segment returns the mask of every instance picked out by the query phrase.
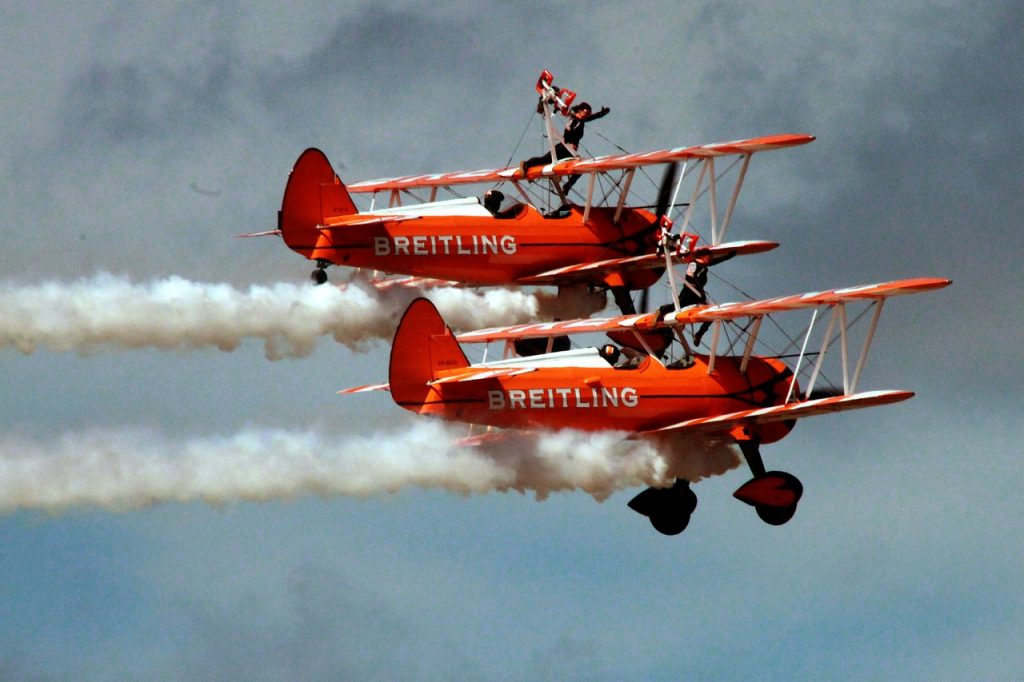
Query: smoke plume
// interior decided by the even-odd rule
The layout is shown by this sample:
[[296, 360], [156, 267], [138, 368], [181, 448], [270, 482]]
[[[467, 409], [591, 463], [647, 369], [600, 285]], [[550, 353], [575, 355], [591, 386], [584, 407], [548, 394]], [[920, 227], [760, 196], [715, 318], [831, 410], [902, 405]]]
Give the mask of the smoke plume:
[[0, 511], [32, 509], [54, 513], [81, 506], [123, 511], [160, 503], [202, 501], [216, 505], [242, 501], [289, 499], [309, 495], [368, 495], [393, 492], [411, 486], [442, 489], [462, 494], [496, 491], [532, 491], [539, 500], [554, 491], [583, 490], [601, 501], [617, 490], [643, 485], [667, 486], [678, 476], [695, 480], [728, 470], [740, 461], [732, 448], [694, 441], [656, 448], [651, 442], [623, 440], [622, 434], [563, 431], [471, 447], [459, 444], [463, 431], [437, 421], [419, 421], [401, 432], [349, 437], [304, 432], [250, 429], [231, 436], [199, 438], [176, 442], [163, 435], [143, 430], [97, 430], [67, 434], [52, 441], [0, 436]]
[[[262, 339], [267, 358], [302, 357], [312, 352], [321, 337], [329, 335], [352, 350], [364, 350], [376, 340], [390, 340], [399, 318], [410, 301], [423, 292], [398, 287], [381, 292], [358, 277], [338, 287], [286, 284], [254, 285], [243, 291], [222, 283], [196, 283], [175, 276], [140, 285], [106, 273], [69, 284], [50, 282], [32, 286], [0, 286], [0, 348], [13, 347], [28, 355], [41, 347], [60, 352], [94, 353], [106, 349], [184, 349], [215, 348], [231, 352], [247, 338]], [[479, 292], [467, 289], [434, 289], [426, 292], [452, 327], [459, 330], [520, 323], [539, 318], [585, 316], [604, 306], [604, 296], [575, 292], [560, 298], [549, 292], [526, 293], [518, 290], [492, 289]]]

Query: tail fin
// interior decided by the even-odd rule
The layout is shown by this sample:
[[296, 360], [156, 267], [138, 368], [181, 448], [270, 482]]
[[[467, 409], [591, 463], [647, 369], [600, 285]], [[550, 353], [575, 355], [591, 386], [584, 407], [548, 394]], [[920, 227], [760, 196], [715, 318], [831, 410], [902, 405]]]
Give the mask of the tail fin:
[[278, 215], [278, 227], [287, 245], [292, 249], [311, 257], [312, 250], [316, 247], [320, 232], [317, 227], [326, 223], [331, 217], [352, 214], [358, 212], [347, 190], [335, 173], [324, 153], [314, 148], [309, 148], [300, 155], [291, 172], [285, 190], [281, 209]]
[[438, 370], [466, 367], [470, 364], [454, 336], [432, 303], [423, 297], [412, 302], [405, 312], [398, 326], [391, 349], [389, 377], [390, 390], [394, 401], [399, 405], [415, 411], [423, 404], [430, 389], [428, 382], [436, 377]]

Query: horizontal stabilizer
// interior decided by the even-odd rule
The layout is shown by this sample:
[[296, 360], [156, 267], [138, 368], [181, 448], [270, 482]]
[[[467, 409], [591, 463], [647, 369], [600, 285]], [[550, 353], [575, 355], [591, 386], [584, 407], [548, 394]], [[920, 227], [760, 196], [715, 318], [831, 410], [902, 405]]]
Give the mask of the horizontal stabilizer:
[[275, 236], [281, 236], [282, 234], [281, 230], [276, 229], [274, 230], [270, 230], [258, 232], [250, 233], [246, 233], [235, 235], [236, 238], [250, 238], [254, 237]]

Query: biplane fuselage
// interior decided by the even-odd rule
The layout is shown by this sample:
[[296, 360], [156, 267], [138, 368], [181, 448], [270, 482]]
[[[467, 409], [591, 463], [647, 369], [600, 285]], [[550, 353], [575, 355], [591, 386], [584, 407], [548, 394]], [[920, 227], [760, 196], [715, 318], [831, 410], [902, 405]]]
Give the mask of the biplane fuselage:
[[[690, 366], [674, 368], [645, 356], [636, 368], [614, 366], [593, 348], [471, 365], [451, 332], [430, 302], [420, 298], [409, 307], [396, 333], [391, 354], [389, 385], [394, 402], [411, 411], [452, 420], [504, 428], [570, 428], [587, 431], [614, 430], [631, 433], [649, 432], [684, 421], [785, 404], [793, 374], [781, 359], [752, 357], [741, 372], [741, 358], [719, 357], [711, 372], [708, 356], [696, 356]], [[789, 432], [792, 423], [773, 423], [758, 431], [760, 442], [774, 442]]]
[[[610, 209], [593, 209], [586, 223], [581, 208], [574, 205], [556, 217], [542, 215], [536, 208], [524, 204], [517, 207], [516, 216], [497, 219], [476, 203], [482, 214], [474, 216], [460, 215], [430, 216], [397, 222], [337, 227], [326, 231], [306, 256], [314, 260], [323, 259], [337, 264], [474, 284], [498, 285], [518, 283], [537, 273], [575, 264], [650, 252], [654, 246], [651, 227], [654, 215], [642, 209], [626, 210], [619, 225], [612, 224]], [[656, 280], [655, 272], [646, 271], [647, 279]]]
[[[744, 374], [739, 373], [739, 358], [719, 357], [714, 371], [708, 374], [708, 356], [694, 356], [694, 364], [686, 368], [670, 368], [647, 357], [637, 369], [613, 368], [596, 354], [581, 357], [581, 366], [535, 368], [528, 373], [484, 379], [470, 378], [480, 374], [481, 367], [438, 371], [438, 380], [467, 378], [463, 381], [443, 381], [433, 384], [421, 399], [399, 404], [412, 411], [452, 420], [504, 428], [529, 429], [575, 429], [587, 431], [613, 430], [631, 433], [650, 432], [683, 421], [784, 404], [793, 373], [779, 360], [753, 358]], [[777, 441], [790, 431], [792, 422], [759, 427], [758, 438], [763, 444]], [[588, 360], [604, 363], [605, 367], [588, 366]]]
[[593, 207], [588, 211], [574, 205], [546, 216], [529, 204], [516, 204], [494, 215], [475, 197], [398, 207], [360, 213], [322, 152], [310, 148], [299, 157], [289, 178], [279, 216], [279, 231], [290, 248], [323, 266], [330, 264], [471, 284], [584, 283], [624, 285], [632, 289], [649, 287], [661, 273], [648, 269], [609, 276], [606, 270], [569, 274], [552, 282], [529, 282], [528, 278], [554, 269], [653, 252], [655, 245], [654, 215], [646, 209]]
[[[342, 218], [328, 223], [310, 244], [289, 244], [292, 248], [308, 258], [352, 267], [373, 269], [391, 273], [492, 285], [517, 283], [535, 274], [580, 263], [651, 252], [654, 247], [653, 214], [643, 209], [624, 210], [618, 224], [612, 223], [614, 209], [594, 208], [584, 223], [581, 207], [573, 206], [554, 216], [543, 215], [532, 206], [521, 203], [510, 217], [494, 217], [474, 198], [461, 202], [440, 202], [441, 209], [451, 211], [445, 215], [433, 215], [435, 204], [402, 209], [402, 220], [389, 221], [387, 212], [357, 214], [350, 219]], [[649, 286], [660, 273], [644, 271], [646, 281], [641, 286]]]

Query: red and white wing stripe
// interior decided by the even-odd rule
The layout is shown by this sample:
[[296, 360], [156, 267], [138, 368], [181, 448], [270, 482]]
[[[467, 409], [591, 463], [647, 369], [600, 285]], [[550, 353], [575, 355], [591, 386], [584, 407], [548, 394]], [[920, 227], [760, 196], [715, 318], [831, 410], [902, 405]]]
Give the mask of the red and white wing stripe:
[[[732, 141], [632, 154], [602, 156], [590, 159], [569, 160], [547, 166], [530, 169], [525, 177], [531, 179], [540, 177], [620, 170], [687, 159], [704, 158], [735, 154], [748, 154], [806, 144], [814, 140], [815, 136], [804, 134], [782, 134]], [[517, 166], [506, 168], [419, 175], [380, 179], [359, 182], [346, 186], [350, 193], [367, 193], [428, 187], [443, 187], [464, 184], [487, 183], [525, 178]]]
[[[609, 259], [566, 266], [518, 279], [519, 283], [532, 284], [565, 283], [577, 278], [581, 281], [593, 281], [595, 272], [624, 272], [633, 270], [661, 268], [665, 267], [665, 256], [657, 254], [646, 255]], [[708, 261], [717, 263], [737, 255], [745, 255], [764, 252], [777, 248], [778, 243], [766, 241], [741, 241], [711, 246], [703, 246], [673, 258], [674, 263], [687, 263], [697, 260]]]
[[321, 231], [327, 231], [371, 224], [386, 224], [403, 222], [420, 219], [424, 216], [412, 215], [396, 215], [354, 214], [351, 216], [344, 216], [331, 224], [319, 225], [318, 228]]
[[522, 338], [542, 338], [572, 334], [631, 329], [641, 330], [667, 326], [757, 316], [778, 312], [865, 299], [881, 299], [886, 297], [919, 293], [948, 286], [951, 280], [936, 278], [919, 278], [794, 295], [758, 301], [691, 306], [678, 312], [670, 312], [662, 318], [660, 312], [605, 318], [596, 318], [527, 324], [478, 330], [459, 334], [456, 338], [461, 342], [486, 342]]
[[370, 280], [370, 284], [379, 290], [384, 291], [398, 287], [404, 288], [421, 289], [419, 290], [442, 287], [462, 287], [473, 286], [463, 282], [423, 277], [411, 276], [406, 277], [388, 278]]
[[867, 299], [880, 299], [895, 296], [919, 293], [948, 286], [952, 280], [937, 278], [916, 278], [816, 292], [805, 293], [757, 301], [728, 303], [706, 306], [698, 306], [667, 314], [664, 320], [668, 323], [687, 323], [722, 320], [756, 316], [773, 313]]
[[629, 326], [629, 322], [650, 318], [650, 323], [646, 326], [654, 326], [658, 313], [652, 313], [645, 315], [638, 315], [609, 318], [593, 318], [554, 322], [531, 323], [504, 327], [498, 327], [457, 334], [456, 339], [462, 343], [479, 343], [500, 340], [523, 338], [543, 338], [573, 334], [607, 331]]
[[683, 421], [672, 425], [646, 432], [648, 434], [671, 432], [727, 432], [739, 425], [762, 424], [882, 405], [903, 401], [913, 397], [914, 392], [895, 390], [881, 390], [791, 403], [787, 404]]
[[485, 369], [474, 372], [463, 370], [456, 374], [430, 381], [428, 385], [477, 381], [502, 377], [506, 377], [515, 376], [535, 371], [536, 368], [528, 367], [527, 368], [520, 367], [516, 368], [507, 368]]
[[[476, 381], [508, 376], [514, 376], [536, 371], [534, 367], [515, 367], [513, 368], [496, 368], [492, 369], [480, 368], [475, 371], [471, 369], [463, 370], [456, 374], [430, 381], [428, 385]], [[336, 393], [344, 395], [363, 393], [381, 390], [390, 391], [389, 383], [376, 384], [359, 386], [340, 390]]]

